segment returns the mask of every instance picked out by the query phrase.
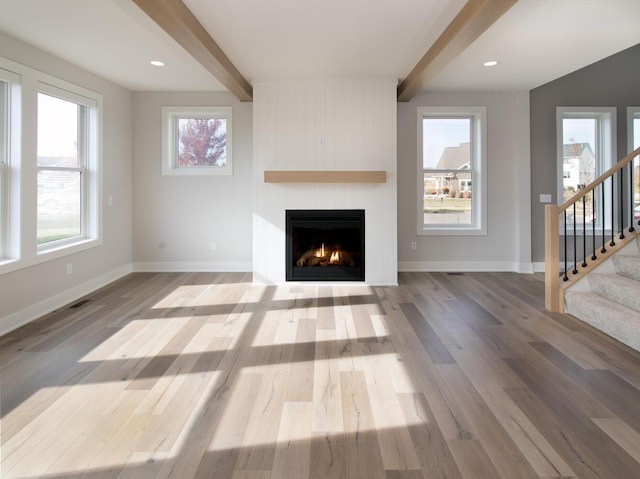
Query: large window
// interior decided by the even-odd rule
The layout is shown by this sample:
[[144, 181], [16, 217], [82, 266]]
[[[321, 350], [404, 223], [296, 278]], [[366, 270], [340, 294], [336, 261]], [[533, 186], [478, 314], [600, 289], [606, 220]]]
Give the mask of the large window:
[[[615, 164], [615, 121], [616, 113], [615, 108], [601, 107], [580, 108], [576, 107], [558, 107], [557, 111], [558, 165], [558, 203], [562, 204], [578, 191], [584, 188]], [[594, 199], [589, 195], [584, 203], [580, 202], [576, 205], [576, 218], [583, 218], [583, 212], [587, 221], [600, 221], [596, 213], [599, 209], [598, 198]], [[568, 210], [567, 219], [570, 224], [574, 221], [573, 210]]]
[[467, 108], [442, 108], [420, 107], [418, 113], [418, 234], [485, 234], [486, 201], [485, 156], [485, 127], [486, 109], [481, 107]]
[[197, 108], [163, 107], [163, 175], [232, 175], [232, 114], [231, 107], [203, 107]]
[[96, 221], [97, 215], [97, 127], [96, 102], [92, 99], [66, 91], [50, 85], [41, 84], [37, 97], [37, 243], [41, 252], [94, 238], [98, 235]]
[[19, 139], [18, 135], [19, 111], [19, 76], [9, 71], [0, 68], [0, 262], [17, 256], [18, 241], [15, 239], [19, 228], [17, 221], [18, 216], [16, 207], [18, 178], [16, 165], [19, 154]]

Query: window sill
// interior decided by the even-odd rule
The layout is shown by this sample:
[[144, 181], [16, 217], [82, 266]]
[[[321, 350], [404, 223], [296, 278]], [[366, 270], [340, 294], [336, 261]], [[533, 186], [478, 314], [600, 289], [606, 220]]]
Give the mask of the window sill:
[[65, 256], [89, 249], [101, 245], [101, 240], [94, 238], [85, 238], [71, 243], [67, 243], [59, 245], [54, 245], [48, 246], [46, 245], [38, 247], [37, 257], [43, 259], [43, 261], [57, 258]]
[[53, 260], [74, 254], [103, 245], [101, 239], [86, 239], [81, 241], [54, 248], [50, 248], [43, 251], [39, 251], [36, 255], [29, 258], [13, 258], [0, 260], [0, 275], [6, 274], [47, 262]]
[[464, 228], [454, 228], [436, 227], [431, 229], [418, 229], [417, 235], [420, 236], [482, 236], [487, 235], [486, 228], [478, 228], [474, 227]]

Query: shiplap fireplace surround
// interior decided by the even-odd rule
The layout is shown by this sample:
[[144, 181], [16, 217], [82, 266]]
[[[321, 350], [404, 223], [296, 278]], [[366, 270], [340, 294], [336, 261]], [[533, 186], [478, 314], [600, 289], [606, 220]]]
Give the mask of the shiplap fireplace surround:
[[[392, 79], [352, 79], [290, 83], [255, 82], [253, 108], [254, 159], [253, 172], [253, 282], [272, 284], [285, 284], [285, 211], [305, 209], [364, 209], [366, 219], [366, 258], [365, 285], [397, 285], [397, 149], [396, 124], [397, 120], [396, 81]], [[358, 172], [374, 173], [369, 182], [312, 181], [269, 181], [270, 172], [290, 172], [309, 178], [308, 172], [330, 172], [329, 177], [343, 170], [358, 178]]]

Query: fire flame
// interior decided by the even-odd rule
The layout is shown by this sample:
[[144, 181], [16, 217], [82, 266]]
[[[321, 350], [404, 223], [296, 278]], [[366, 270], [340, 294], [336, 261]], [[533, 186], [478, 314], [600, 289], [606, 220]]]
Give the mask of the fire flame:
[[325, 246], [323, 242], [322, 245], [320, 249], [316, 250], [314, 256], [320, 258], [325, 256]]
[[337, 250], [333, 252], [330, 257], [330, 264], [334, 264], [339, 262], [340, 261], [340, 257], [339, 250], [338, 252]]

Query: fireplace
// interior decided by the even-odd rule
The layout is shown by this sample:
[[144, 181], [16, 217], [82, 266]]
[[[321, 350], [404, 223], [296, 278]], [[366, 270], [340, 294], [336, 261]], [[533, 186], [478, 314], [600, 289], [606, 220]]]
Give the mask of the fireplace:
[[286, 210], [286, 281], [365, 281], [364, 261], [365, 255], [365, 225], [364, 210]]

